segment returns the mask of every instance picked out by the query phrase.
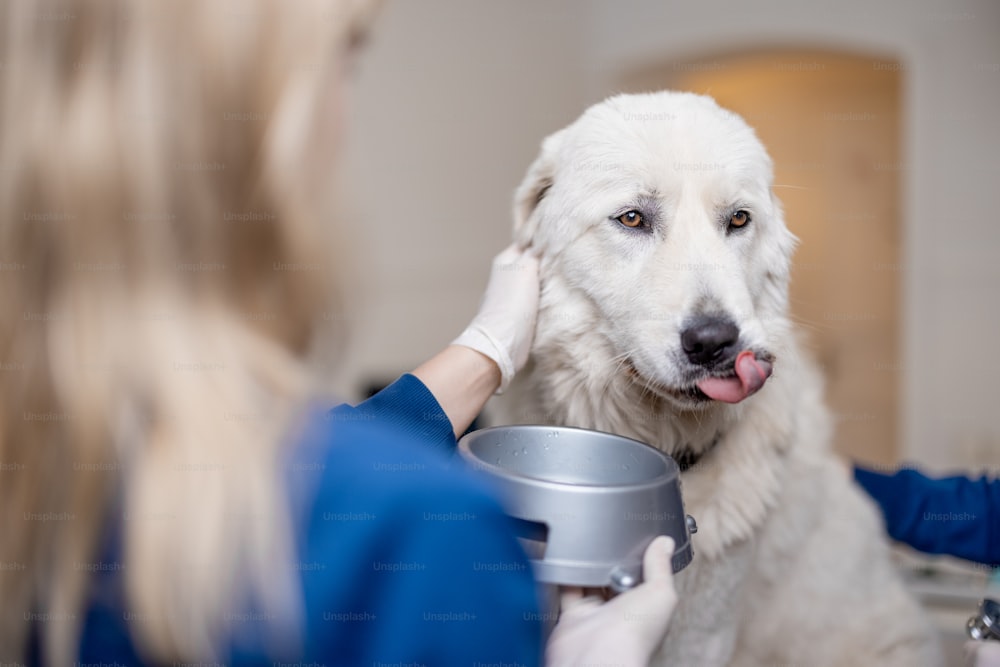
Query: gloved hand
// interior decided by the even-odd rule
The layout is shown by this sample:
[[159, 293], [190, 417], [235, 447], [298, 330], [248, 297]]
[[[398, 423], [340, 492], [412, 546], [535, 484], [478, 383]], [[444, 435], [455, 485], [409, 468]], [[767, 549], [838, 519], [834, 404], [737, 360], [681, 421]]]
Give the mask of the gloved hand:
[[546, 667], [571, 667], [584, 664], [611, 664], [632, 667], [646, 667], [653, 654], [663, 642], [677, 599], [674, 587], [671, 561], [675, 542], [667, 536], [659, 536], [648, 546], [643, 559], [643, 583], [605, 603], [596, 597], [585, 597], [579, 589], [569, 590], [563, 594], [561, 615], [549, 639], [546, 649]]
[[494, 258], [489, 281], [478, 313], [468, 327], [452, 344], [471, 348], [492, 359], [500, 369], [501, 375], [500, 394], [507, 387], [514, 375], [527, 362], [534, 334], [539, 300], [539, 261], [530, 249], [524, 250], [512, 244]]
[[1000, 642], [991, 640], [989, 641], [967, 641], [964, 647], [965, 659], [966, 667], [1000, 667]]

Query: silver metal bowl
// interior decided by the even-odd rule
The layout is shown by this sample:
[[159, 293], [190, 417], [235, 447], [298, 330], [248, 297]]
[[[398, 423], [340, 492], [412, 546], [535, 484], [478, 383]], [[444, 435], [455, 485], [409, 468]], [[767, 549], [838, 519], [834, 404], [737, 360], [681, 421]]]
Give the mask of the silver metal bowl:
[[459, 454], [475, 468], [485, 472], [499, 485], [507, 513], [516, 520], [520, 540], [530, 556], [537, 578], [544, 583], [591, 587], [610, 587], [620, 592], [637, 585], [642, 579], [642, 556], [649, 543], [658, 535], [670, 535], [676, 544], [672, 562], [674, 572], [683, 569], [693, 558], [690, 534], [697, 529], [693, 520], [685, 514], [681, 497], [679, 469], [672, 458], [641, 442], [608, 433], [575, 428], [532, 425], [490, 427], [469, 433], [459, 440]]

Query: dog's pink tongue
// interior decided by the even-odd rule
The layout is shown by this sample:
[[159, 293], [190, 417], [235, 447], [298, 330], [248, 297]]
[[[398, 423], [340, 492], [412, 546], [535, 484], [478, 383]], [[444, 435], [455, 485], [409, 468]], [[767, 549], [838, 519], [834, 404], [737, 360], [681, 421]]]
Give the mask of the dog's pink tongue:
[[736, 357], [735, 368], [736, 377], [722, 378], [707, 378], [697, 383], [698, 388], [710, 398], [727, 403], [738, 403], [759, 390], [771, 374], [772, 366], [769, 362], [762, 360], [757, 360], [752, 351], [744, 350]]

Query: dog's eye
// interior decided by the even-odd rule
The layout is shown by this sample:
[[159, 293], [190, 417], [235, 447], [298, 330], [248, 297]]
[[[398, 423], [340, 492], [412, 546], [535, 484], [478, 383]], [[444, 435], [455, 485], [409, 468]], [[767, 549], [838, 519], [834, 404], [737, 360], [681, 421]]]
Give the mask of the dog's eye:
[[643, 221], [643, 218], [641, 213], [635, 210], [630, 210], [615, 219], [626, 227], [632, 228], [636, 228], [642, 225]]
[[729, 222], [729, 228], [741, 228], [751, 222], [751, 215], [745, 210], [740, 209], [733, 213]]

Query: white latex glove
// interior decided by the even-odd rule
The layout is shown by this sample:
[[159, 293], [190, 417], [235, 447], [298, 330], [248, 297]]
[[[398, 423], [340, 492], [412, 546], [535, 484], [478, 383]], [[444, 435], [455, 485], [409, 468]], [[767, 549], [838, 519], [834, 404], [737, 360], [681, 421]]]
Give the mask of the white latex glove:
[[667, 536], [659, 536], [648, 546], [643, 559], [644, 583], [606, 602], [596, 597], [584, 597], [579, 589], [569, 590], [562, 595], [562, 612], [546, 646], [546, 667], [570, 667], [586, 664], [611, 664], [626, 667], [646, 667], [651, 657], [663, 642], [677, 599], [673, 578], [671, 561], [675, 542]]
[[527, 362], [534, 334], [539, 300], [539, 261], [530, 249], [524, 250], [512, 244], [494, 258], [489, 281], [478, 313], [468, 327], [452, 344], [471, 348], [492, 359], [501, 371], [501, 383], [497, 393], [502, 393], [518, 370]]
[[964, 647], [965, 661], [966, 667], [1000, 667], [1000, 642], [991, 640], [989, 641], [967, 641]]

